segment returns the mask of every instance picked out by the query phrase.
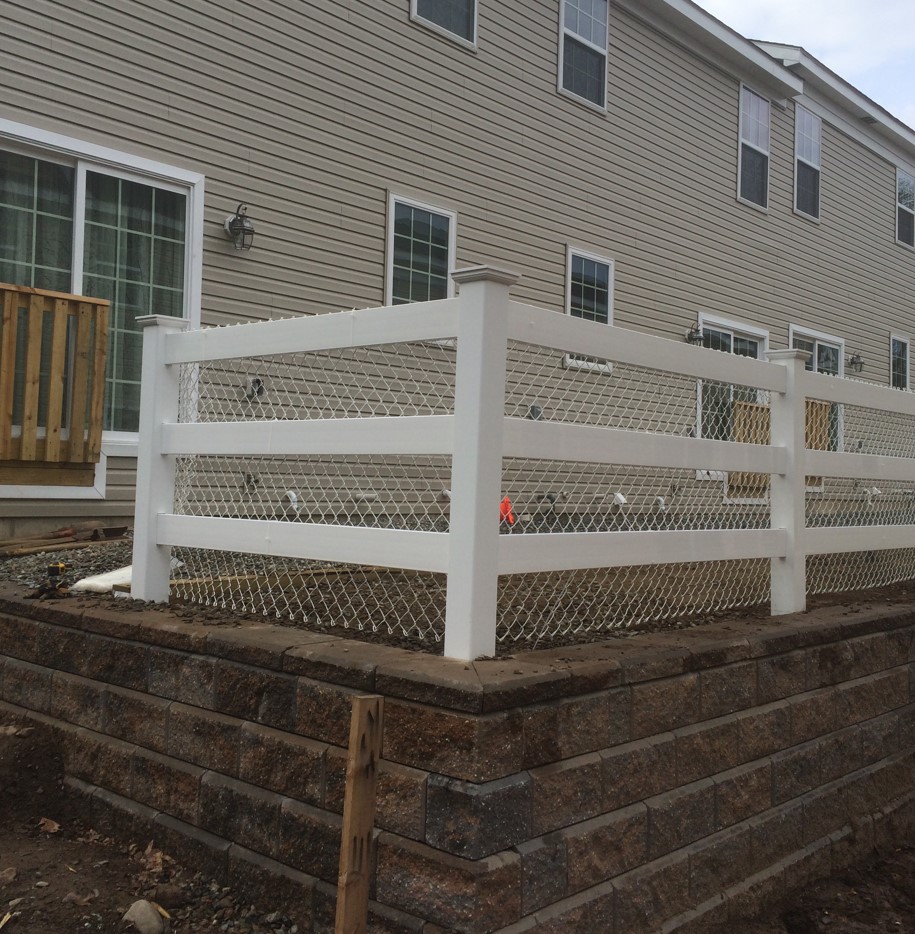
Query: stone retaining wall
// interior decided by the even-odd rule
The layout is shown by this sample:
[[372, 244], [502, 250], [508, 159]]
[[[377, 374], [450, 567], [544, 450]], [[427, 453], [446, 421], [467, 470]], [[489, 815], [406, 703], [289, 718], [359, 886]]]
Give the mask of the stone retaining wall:
[[364, 691], [385, 695], [384, 742], [378, 793], [371, 930], [379, 932], [608, 932], [697, 931], [717, 922], [729, 923], [915, 827], [915, 611], [885, 606], [858, 613], [824, 610], [789, 618], [737, 622], [468, 664], [271, 625], [202, 626], [164, 610], [137, 610], [134, 604], [79, 598], [52, 604], [30, 603], [11, 590], [0, 596], [0, 709], [50, 722], [61, 739], [70, 786], [88, 799], [92, 820], [102, 829], [144, 836], [245, 891], [283, 901], [305, 930], [332, 931], [351, 697]]

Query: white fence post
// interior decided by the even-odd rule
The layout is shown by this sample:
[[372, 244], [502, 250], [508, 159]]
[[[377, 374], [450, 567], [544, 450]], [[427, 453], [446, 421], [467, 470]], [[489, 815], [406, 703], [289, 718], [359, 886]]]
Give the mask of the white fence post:
[[805, 463], [806, 437], [805, 433], [806, 401], [798, 388], [798, 379], [803, 373], [809, 352], [796, 350], [769, 351], [767, 356], [770, 361], [785, 367], [787, 385], [785, 394], [772, 393], [770, 398], [771, 444], [787, 448], [787, 466], [785, 475], [773, 475], [771, 479], [771, 527], [785, 529], [787, 533], [787, 552], [785, 557], [771, 559], [771, 615], [780, 615], [803, 611], [806, 607], [806, 555], [803, 545], [805, 526], [805, 500], [806, 478]]
[[183, 330], [184, 322], [180, 319], [159, 315], [138, 317], [137, 322], [143, 329], [142, 378], [139, 430], [131, 596], [137, 599], [167, 603], [169, 593], [171, 548], [156, 544], [156, 524], [158, 514], [172, 512], [174, 508], [175, 457], [161, 455], [161, 427], [164, 422], [176, 422], [178, 418], [178, 367], [167, 366], [163, 363], [166, 335]]
[[457, 338], [457, 353], [449, 548], [444, 655], [466, 660], [495, 655], [500, 506], [501, 493], [504, 405], [509, 287], [519, 280], [518, 274], [487, 266], [477, 266], [453, 272], [453, 278], [460, 286]]

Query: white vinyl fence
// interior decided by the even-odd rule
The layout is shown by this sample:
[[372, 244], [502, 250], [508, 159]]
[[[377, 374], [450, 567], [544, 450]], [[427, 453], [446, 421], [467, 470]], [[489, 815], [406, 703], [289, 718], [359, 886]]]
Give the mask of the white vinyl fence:
[[808, 593], [854, 589], [915, 578], [915, 394], [805, 371], [805, 353], [773, 351], [767, 363], [575, 318], [509, 300], [514, 274], [483, 266], [455, 272], [459, 298], [186, 332], [171, 317], [146, 317], [132, 594], [137, 599], [166, 601], [171, 591], [191, 600], [321, 624], [395, 633], [444, 644], [444, 654], [465, 660], [495, 654], [497, 642], [575, 639], [651, 620], [671, 620], [770, 601], [773, 615], [803, 610]]

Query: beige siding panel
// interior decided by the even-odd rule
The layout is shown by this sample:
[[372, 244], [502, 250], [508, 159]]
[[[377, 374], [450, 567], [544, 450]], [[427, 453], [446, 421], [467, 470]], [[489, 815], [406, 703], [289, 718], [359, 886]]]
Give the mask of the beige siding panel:
[[[382, 302], [388, 190], [458, 212], [457, 265], [493, 261], [524, 274], [515, 296], [559, 310], [563, 304], [567, 242], [612, 257], [616, 263], [615, 322], [679, 339], [701, 311], [769, 328], [773, 347], [786, 346], [789, 322], [834, 333], [866, 357], [866, 376], [886, 382], [888, 330], [908, 331], [915, 283], [915, 255], [894, 243], [894, 167], [824, 123], [821, 224], [793, 213], [794, 105], [773, 109], [769, 211], [759, 212], [736, 201], [739, 79], [612, 6], [606, 113], [599, 113], [556, 92], [559, 1], [487, 0], [480, 9], [479, 48], [475, 53], [408, 19], [408, 0], [262, 0], [258, 3], [156, 0], [78, 4], [61, 0], [11, 0], [0, 7], [8, 79], [2, 79], [2, 116], [206, 173], [203, 322], [217, 324], [374, 305]], [[258, 228], [254, 251], [237, 255], [221, 233], [222, 222], [244, 200]], [[132, 472], [121, 462], [105, 509], [130, 499]], [[45, 509], [49, 504], [27, 503], [14, 508]]]

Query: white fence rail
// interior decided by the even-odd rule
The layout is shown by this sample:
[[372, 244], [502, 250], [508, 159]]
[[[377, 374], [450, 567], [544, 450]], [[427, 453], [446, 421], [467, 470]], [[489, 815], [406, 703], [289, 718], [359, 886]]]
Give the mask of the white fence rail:
[[[549, 572], [749, 560], [769, 562], [772, 613], [796, 612], [806, 605], [808, 556], [915, 548], [914, 490], [900, 493], [905, 502], [892, 524], [843, 524], [841, 508], [824, 527], [808, 527], [807, 512], [811, 482], [827, 477], [855, 482], [845, 499], [873, 504], [878, 484], [915, 482], [915, 458], [904, 450], [897, 454], [808, 450], [805, 439], [808, 399], [837, 408], [856, 407], [915, 421], [915, 394], [806, 372], [804, 353], [776, 351], [766, 363], [581, 320], [510, 301], [509, 289], [516, 276], [487, 266], [456, 272], [461, 291], [458, 299], [189, 332], [180, 331], [172, 318], [146, 318], [132, 596], [146, 600], [168, 600], [171, 548], [195, 548], [446, 575], [444, 654], [465, 659], [495, 654], [500, 578]], [[196, 458], [377, 457], [440, 457], [451, 463], [446, 490], [451, 515], [446, 528], [376, 527], [326, 520], [180, 514], [176, 508], [176, 462]], [[351, 417], [322, 417], [290, 407], [280, 419], [238, 410], [227, 420], [194, 420], [200, 398], [179, 399], [179, 370], [213, 362], [424, 344], [454, 357], [453, 403], [436, 402], [433, 414], [364, 415], [362, 403]], [[665, 496], [656, 495], [655, 528], [635, 529], [623, 522], [583, 532], [569, 518], [561, 532], [533, 526], [523, 534], [501, 535], [498, 505], [504, 493], [506, 462], [622, 468], [702, 472], [704, 476], [768, 475], [752, 507], [768, 511], [767, 527], [664, 528]], [[532, 404], [530, 417], [507, 416], [508, 374], [519, 347], [545, 348], [543, 359], [598, 360], [603, 387], [614, 379], [613, 367], [642, 368], [701, 384], [738, 385], [766, 400], [770, 443], [705, 438], [646, 427], [642, 431], [546, 417]], [[365, 399], [394, 397], [393, 391], [363, 376]], [[688, 427], [697, 403], [686, 394], [680, 403]], [[435, 377], [418, 366], [410, 371], [416, 385]], [[251, 398], [263, 387], [259, 377], [249, 380]], [[564, 493], [548, 493], [552, 505]]]

